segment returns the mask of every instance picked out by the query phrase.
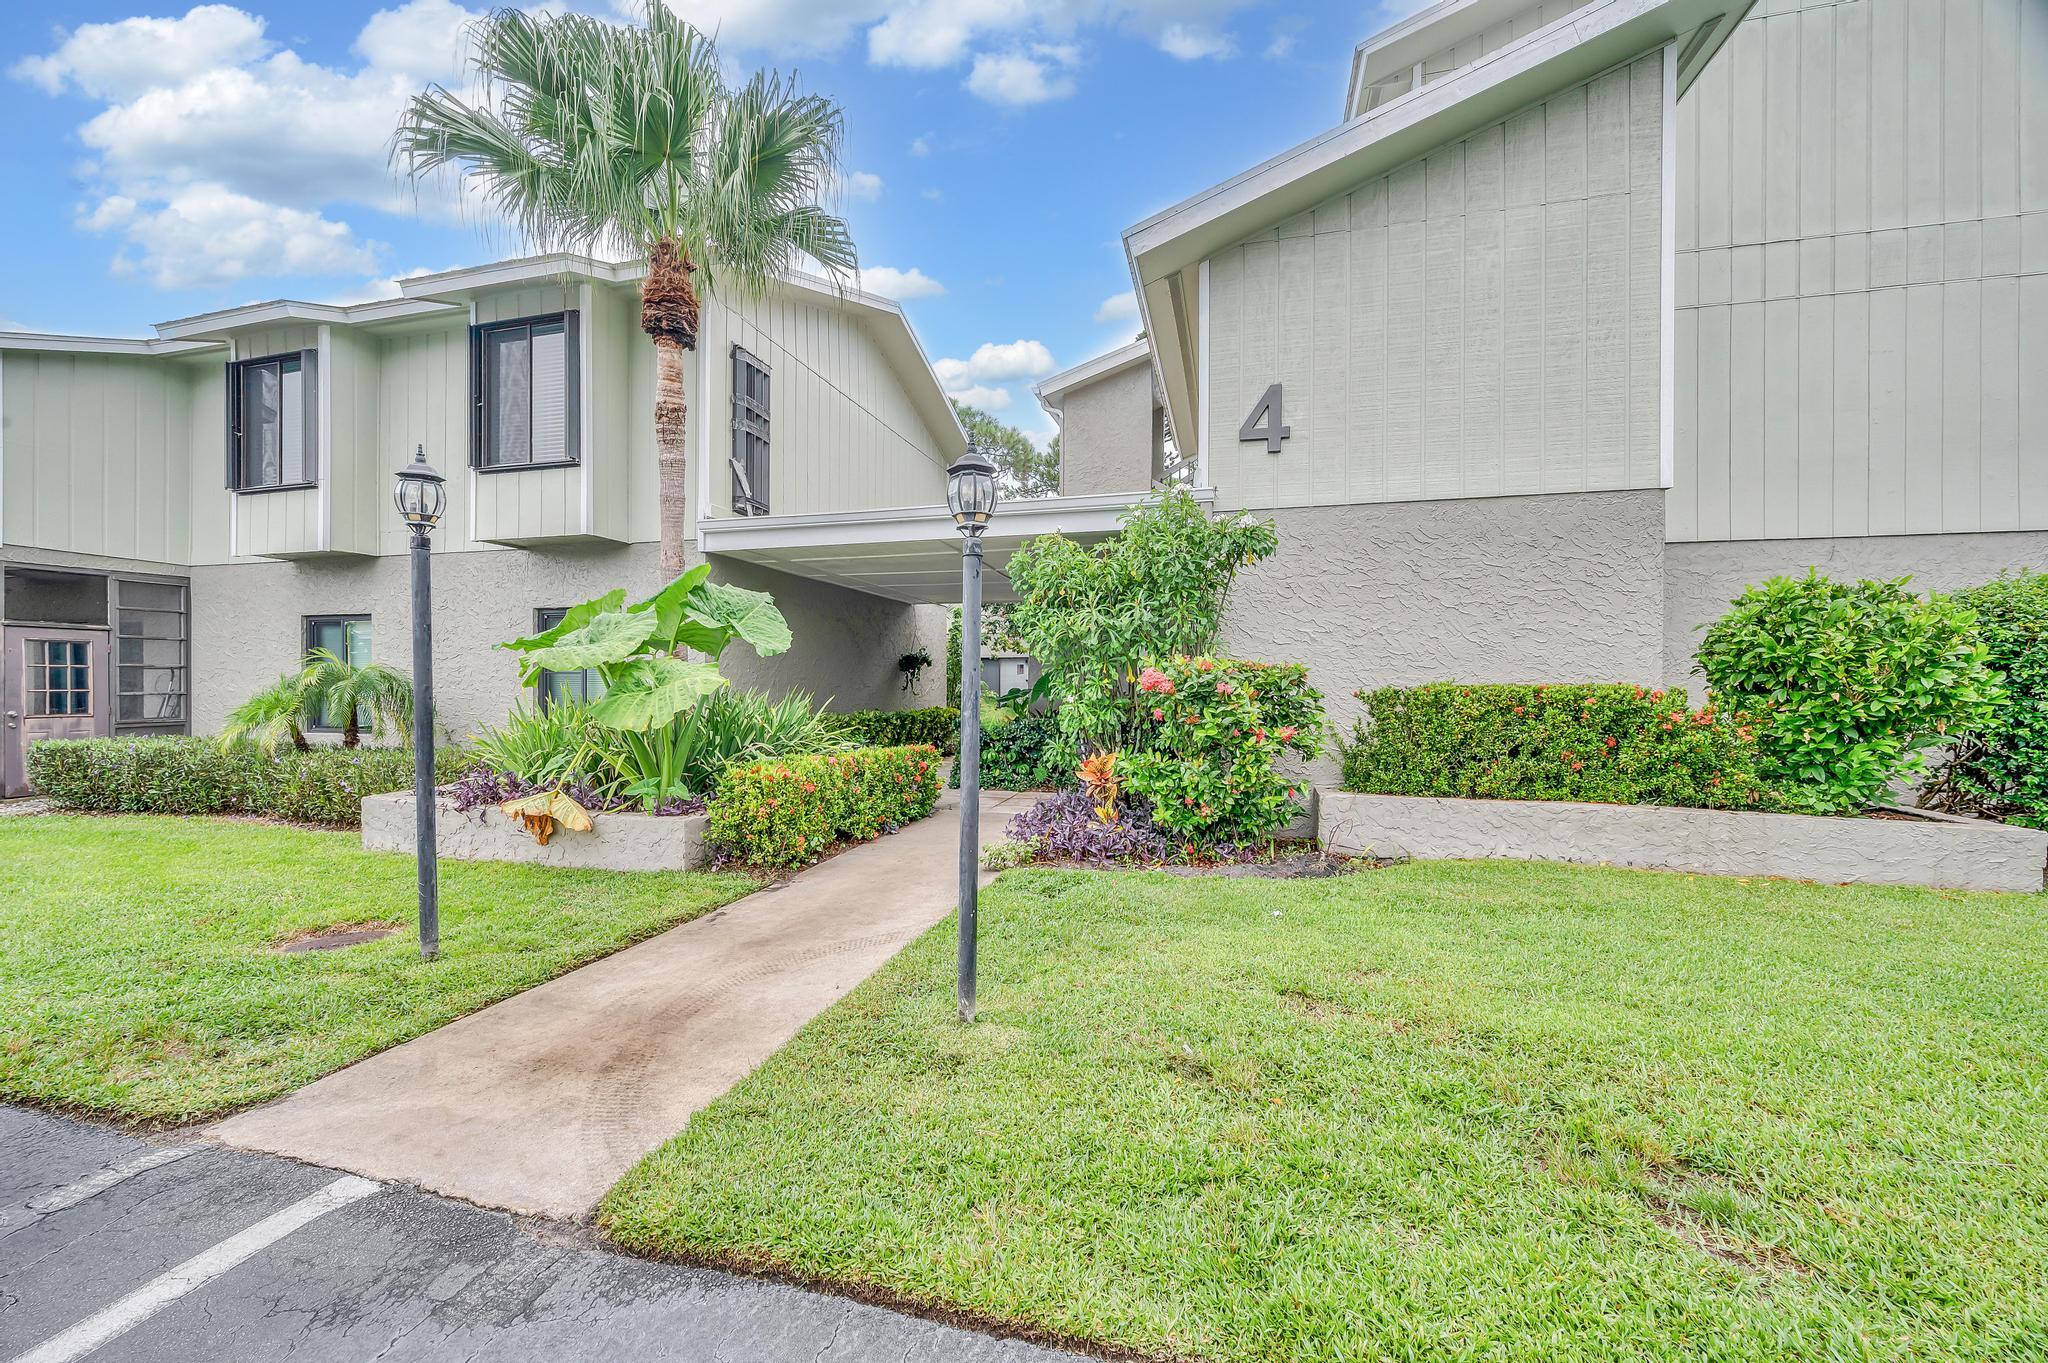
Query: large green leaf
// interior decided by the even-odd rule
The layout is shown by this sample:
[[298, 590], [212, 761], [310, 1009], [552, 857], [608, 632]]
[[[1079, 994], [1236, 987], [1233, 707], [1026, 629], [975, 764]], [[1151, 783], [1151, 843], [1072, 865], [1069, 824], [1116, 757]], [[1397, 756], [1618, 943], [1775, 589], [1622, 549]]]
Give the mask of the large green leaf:
[[709, 564], [701, 564], [684, 572], [652, 596], [629, 607], [634, 612], [653, 611], [658, 624], [649, 641], [653, 647], [666, 651], [677, 646], [677, 630], [686, 617], [688, 601], [701, 587], [709, 576]]
[[657, 622], [653, 614], [614, 610], [594, 617], [582, 626], [561, 636], [554, 642], [526, 653], [521, 664], [529, 676], [541, 670], [569, 672], [621, 663], [641, 650], [655, 630]]
[[564, 636], [579, 629], [598, 616], [619, 610], [624, 603], [625, 593], [624, 588], [616, 588], [604, 595], [569, 608], [557, 624], [535, 635], [509, 641], [498, 646], [517, 651], [530, 651], [550, 646], [556, 643]]
[[790, 648], [792, 640], [790, 628], [769, 594], [720, 583], [706, 583], [686, 602], [689, 618], [676, 631], [677, 642], [715, 657], [734, 636], [748, 643], [760, 657], [774, 656]]
[[667, 654], [632, 659], [614, 675], [606, 694], [591, 706], [590, 716], [596, 723], [612, 729], [643, 732], [663, 725], [727, 683], [713, 664], [689, 662]]

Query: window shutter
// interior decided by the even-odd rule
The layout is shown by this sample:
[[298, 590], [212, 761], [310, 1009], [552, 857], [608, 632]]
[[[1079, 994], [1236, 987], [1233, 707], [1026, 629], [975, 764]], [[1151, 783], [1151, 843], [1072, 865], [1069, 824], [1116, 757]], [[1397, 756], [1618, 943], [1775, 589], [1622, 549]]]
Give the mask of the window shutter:
[[232, 492], [239, 488], [238, 459], [240, 440], [241, 382], [241, 367], [233, 361], [226, 365], [224, 382], [225, 396], [224, 428], [225, 432], [225, 487]]
[[322, 457], [318, 439], [319, 425], [319, 377], [317, 348], [299, 351], [303, 418], [304, 481], [311, 483], [319, 482]]
[[765, 366], [755, 367], [756, 394], [758, 405], [756, 416], [758, 429], [752, 442], [753, 466], [750, 477], [754, 485], [754, 496], [761, 514], [767, 514], [770, 506], [770, 421], [771, 405], [770, 396], [771, 374]]
[[569, 310], [564, 313], [564, 397], [566, 428], [563, 457], [572, 463], [580, 460], [581, 395], [580, 390], [580, 319], [578, 310]]
[[481, 467], [483, 463], [484, 381], [483, 344], [484, 328], [472, 324], [469, 339], [470, 401], [469, 439], [469, 463], [472, 468]]

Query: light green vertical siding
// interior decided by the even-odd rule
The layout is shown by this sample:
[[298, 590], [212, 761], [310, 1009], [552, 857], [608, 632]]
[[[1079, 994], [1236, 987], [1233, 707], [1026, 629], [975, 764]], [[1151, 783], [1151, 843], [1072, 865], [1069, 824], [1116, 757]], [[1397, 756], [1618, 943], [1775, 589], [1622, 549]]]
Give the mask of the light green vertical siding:
[[2048, 529], [2048, 265], [2048, 6], [2032, 0], [1762, 0], [1678, 104], [1678, 465], [1666, 517], [1671, 540], [1710, 541]]
[[[378, 416], [385, 485], [396, 471], [397, 462], [408, 460], [417, 448], [446, 479], [447, 507], [435, 535], [436, 551], [459, 552], [476, 546], [470, 535], [471, 486], [468, 465], [468, 332], [465, 317], [460, 314], [410, 324], [378, 336], [379, 386]], [[404, 554], [409, 539], [384, 498], [378, 500], [379, 549], [384, 554]]]
[[156, 358], [10, 350], [0, 358], [0, 540], [9, 545], [181, 564], [190, 556], [193, 375], [187, 367]]
[[[1261, 508], [1659, 487], [1661, 480], [1664, 55], [1659, 51], [1457, 141], [1209, 260], [1209, 475], [1223, 505]], [[1281, 383], [1290, 437], [1276, 456], [1236, 435], [1268, 384]]]
[[858, 313], [794, 290], [775, 290], [759, 301], [716, 301], [706, 307], [704, 333], [700, 345], [701, 398], [691, 403], [691, 423], [703, 422], [712, 486], [708, 515], [731, 514], [731, 350], [736, 343], [767, 364], [771, 377], [771, 514], [800, 514], [924, 504], [944, 500], [944, 457]]

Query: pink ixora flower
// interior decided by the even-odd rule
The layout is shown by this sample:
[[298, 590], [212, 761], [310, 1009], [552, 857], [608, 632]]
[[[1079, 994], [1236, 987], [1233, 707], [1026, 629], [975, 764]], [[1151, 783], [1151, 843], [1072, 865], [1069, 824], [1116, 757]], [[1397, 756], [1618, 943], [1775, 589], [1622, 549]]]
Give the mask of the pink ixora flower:
[[1229, 695], [1233, 693], [1234, 687], [1227, 681], [1219, 681], [1215, 689], [1219, 695]]
[[1175, 688], [1173, 682], [1164, 672], [1152, 667], [1147, 667], [1141, 673], [1138, 680], [1138, 688], [1140, 692], [1154, 692], [1166, 695], [1173, 695]]
[[1156, 721], [1163, 721], [1165, 717], [1165, 713], [1162, 708], [1155, 707], [1152, 711], [1152, 718]]

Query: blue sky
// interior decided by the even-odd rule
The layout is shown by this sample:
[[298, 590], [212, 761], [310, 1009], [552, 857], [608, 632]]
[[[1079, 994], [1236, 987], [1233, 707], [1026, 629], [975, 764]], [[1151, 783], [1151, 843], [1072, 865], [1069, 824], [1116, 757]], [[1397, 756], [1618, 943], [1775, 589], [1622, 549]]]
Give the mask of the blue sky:
[[[900, 297], [948, 385], [1042, 438], [1051, 428], [1027, 392], [1030, 380], [1129, 339], [1135, 329], [1119, 233], [1147, 215], [1335, 124], [1354, 44], [1416, 3], [1336, 5], [1273, 0], [711, 0], [672, 0], [676, 10], [718, 34], [729, 67], [796, 67], [807, 86], [841, 102], [848, 128], [843, 200], [872, 288]], [[521, 249], [446, 193], [414, 195], [395, 182], [383, 160], [393, 118], [407, 91], [458, 74], [464, 11], [455, 0], [347, 0], [203, 5], [20, 0], [0, 15], [0, 171], [11, 197], [0, 227], [0, 327], [135, 336], [157, 321], [271, 297], [349, 301], [391, 293], [393, 277], [480, 262]], [[581, 9], [614, 16], [631, 0], [582, 0]]]

